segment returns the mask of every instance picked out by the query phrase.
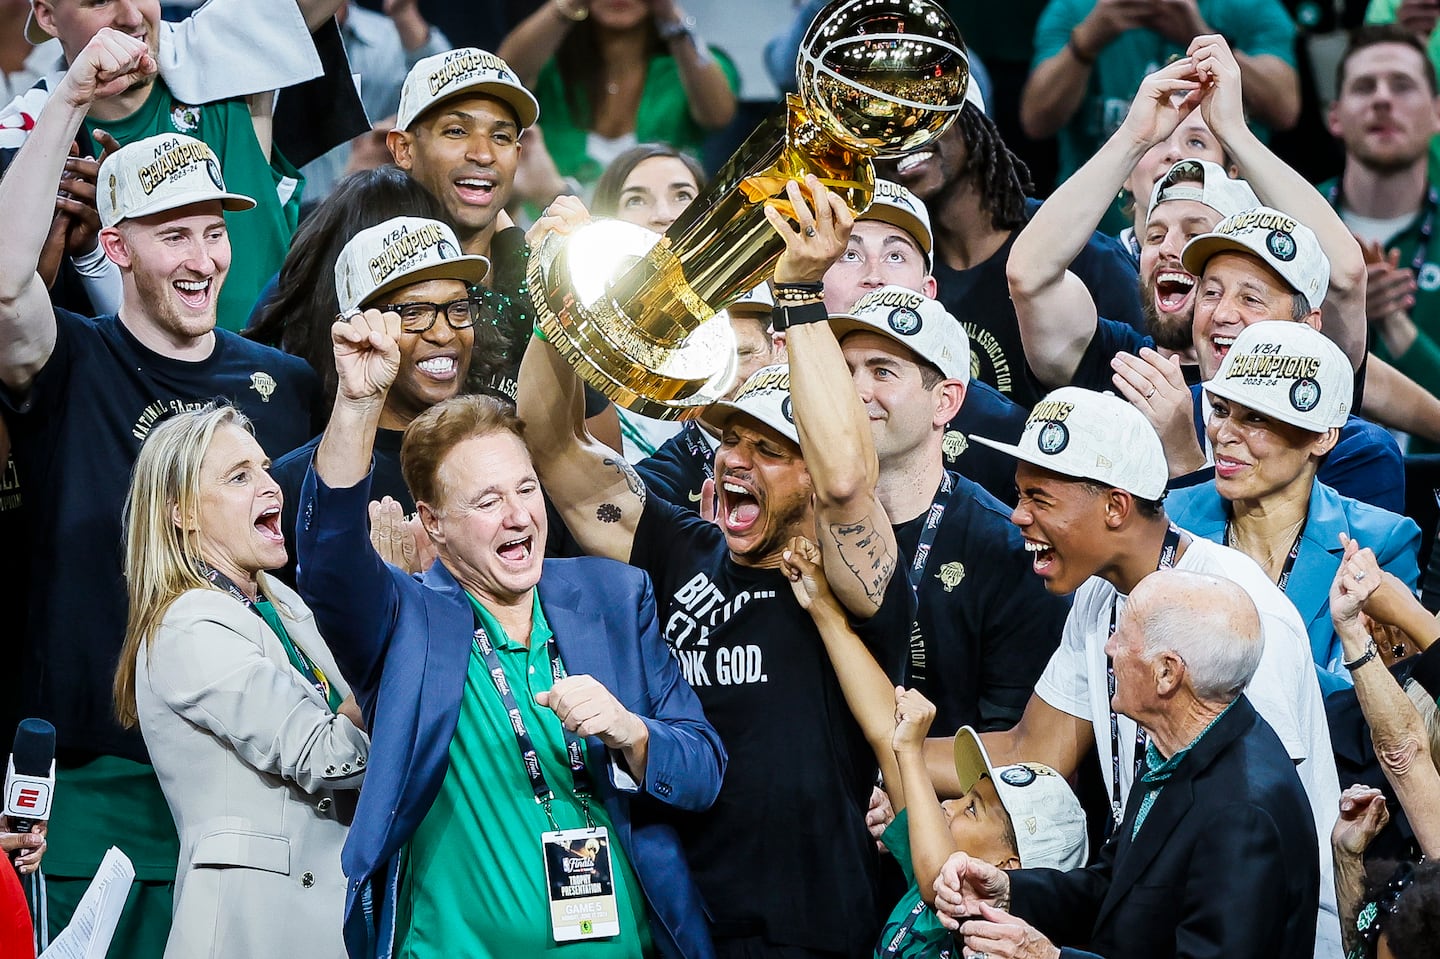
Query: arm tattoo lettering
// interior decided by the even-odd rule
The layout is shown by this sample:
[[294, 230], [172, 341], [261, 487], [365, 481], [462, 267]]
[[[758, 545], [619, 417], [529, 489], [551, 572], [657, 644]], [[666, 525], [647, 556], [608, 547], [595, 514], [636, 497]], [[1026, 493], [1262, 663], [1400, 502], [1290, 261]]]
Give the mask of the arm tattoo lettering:
[[878, 606], [882, 602], [887, 584], [895, 568], [895, 558], [868, 515], [863, 519], [853, 523], [830, 524], [830, 532], [840, 556], [860, 583], [867, 597]]
[[643, 507], [647, 497], [647, 490], [643, 481], [633, 467], [626, 461], [622, 459], [607, 458], [604, 459], [604, 464], [615, 470], [624, 478], [627, 487], [632, 495], [636, 497]]

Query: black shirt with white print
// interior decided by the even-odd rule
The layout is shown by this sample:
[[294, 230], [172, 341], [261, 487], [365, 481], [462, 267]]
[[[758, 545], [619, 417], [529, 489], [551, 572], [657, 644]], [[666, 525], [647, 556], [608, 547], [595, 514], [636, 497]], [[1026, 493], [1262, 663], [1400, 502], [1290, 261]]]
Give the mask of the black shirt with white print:
[[[732, 561], [720, 528], [653, 495], [648, 498], [636, 532], [630, 563], [648, 571], [654, 581], [662, 632], [726, 746], [730, 759], [720, 796], [709, 812], [674, 816], [693, 873], [716, 923], [715, 935], [758, 935], [774, 943], [851, 955], [869, 954], [879, 929], [875, 891], [877, 857], [863, 820], [877, 769], [873, 755], [847, 705], [816, 628], [780, 570], [745, 567]], [[913, 613], [913, 600], [902, 569], [896, 568], [876, 615], [852, 626], [890, 674], [896, 673]]]

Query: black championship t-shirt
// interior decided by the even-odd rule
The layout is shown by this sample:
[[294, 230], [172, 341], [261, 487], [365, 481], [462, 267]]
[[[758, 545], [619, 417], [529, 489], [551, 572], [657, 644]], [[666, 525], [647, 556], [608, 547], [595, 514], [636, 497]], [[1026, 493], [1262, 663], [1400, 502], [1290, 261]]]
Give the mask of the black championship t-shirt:
[[[874, 887], [878, 860], [863, 821], [876, 770], [874, 757], [849, 710], [816, 629], [780, 570], [744, 568], [731, 560], [720, 528], [650, 495], [636, 532], [631, 560], [654, 580], [662, 632], [728, 750], [729, 764], [717, 803], [704, 814], [675, 814], [688, 862], [721, 936], [762, 935], [775, 943], [858, 956], [872, 951], [879, 925]], [[898, 663], [913, 612], [908, 587], [897, 569], [878, 614], [855, 628], [890, 673]]]
[[[934, 702], [938, 710], [930, 735], [949, 736], [967, 723], [982, 731], [1009, 728], [1019, 719], [1037, 681], [1059, 643], [1071, 599], [1050, 594], [1034, 571], [1020, 531], [1009, 521], [1010, 509], [968, 479], [956, 476], [955, 490], [945, 504], [920, 578], [918, 611], [906, 663], [907, 681]], [[894, 529], [904, 557], [903, 574], [908, 578], [921, 534], [940, 503]]]
[[[1049, 390], [1037, 380], [1025, 360], [1016, 316], [1010, 296], [1005, 272], [1015, 233], [985, 262], [963, 271], [954, 270], [937, 261], [933, 272], [938, 284], [938, 300], [962, 323], [971, 340], [972, 378], [989, 383], [1028, 411]], [[1123, 322], [1138, 330], [1143, 328], [1135, 262], [1117, 240], [1095, 232], [1070, 267], [1090, 291], [1100, 314]], [[1031, 199], [1026, 205], [1032, 216], [1039, 203]]]
[[[322, 437], [316, 436], [302, 446], [287, 453], [274, 462], [270, 471], [283, 492], [282, 528], [289, 557], [286, 567], [274, 574], [288, 585], [294, 587], [296, 575], [296, 523], [302, 486]], [[408, 517], [415, 513], [415, 504], [401, 474], [400, 452], [404, 431], [379, 429], [375, 437], [371, 478], [371, 499], [377, 501], [389, 496], [400, 504]]]
[[148, 761], [139, 731], [122, 731], [112, 718], [112, 681], [126, 623], [127, 599], [122, 570], [123, 537], [121, 515], [134, 462], [147, 432], [168, 416], [222, 398], [236, 404], [253, 422], [259, 442], [271, 457], [297, 447], [311, 432], [311, 412], [320, 385], [305, 361], [217, 329], [214, 352], [203, 361], [187, 362], [164, 357], [142, 346], [114, 316], [89, 319], [56, 309], [57, 337], [54, 351], [26, 395], [18, 398], [1, 389], [13, 442], [16, 466], [25, 483], [24, 511], [30, 536], [31, 595], [28, 646], [19, 680], [11, 685], [22, 698], [24, 715], [44, 717], [55, 723], [59, 748]]

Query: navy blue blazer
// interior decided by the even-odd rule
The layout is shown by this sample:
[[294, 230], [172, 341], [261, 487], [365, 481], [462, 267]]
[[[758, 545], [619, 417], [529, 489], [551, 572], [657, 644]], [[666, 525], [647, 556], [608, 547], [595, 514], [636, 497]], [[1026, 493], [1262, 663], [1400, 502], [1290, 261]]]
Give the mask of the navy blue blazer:
[[1146, 787], [1138, 778], [1130, 793], [1123, 822], [1093, 865], [1077, 870], [1025, 869], [1009, 872], [1013, 914], [1031, 923], [1061, 948], [1062, 959], [1096, 955], [1111, 959], [1172, 959], [1176, 957], [1226, 957], [1230, 959], [1314, 959], [1320, 875], [1314, 818], [1298, 775], [1279, 738], [1242, 695], [1193, 747], [1158, 795], [1136, 838], [1130, 838]]
[[[1338, 535], [1343, 531], [1374, 552], [1381, 568], [1397, 576], [1413, 593], [1418, 581], [1419, 526], [1409, 518], [1345, 496], [1320, 481], [1313, 483], [1301, 545], [1285, 592], [1304, 620], [1324, 693], [1352, 685], [1341, 666], [1343, 651], [1329, 615], [1329, 590], [1344, 554]], [[1195, 535], [1214, 542], [1223, 542], [1225, 526], [1230, 513], [1213, 480], [1200, 485], [1170, 492], [1165, 509], [1173, 522]]]
[[[302, 491], [297, 536], [300, 589], [357, 697], [371, 734], [370, 764], [341, 862], [348, 880], [344, 936], [351, 959], [387, 959], [393, 952], [400, 852], [430, 809], [448, 768], [448, 754], [458, 719], [474, 629], [473, 611], [460, 585], [440, 562], [414, 578], [382, 562], [368, 541], [369, 476], [348, 489], [330, 489], [310, 469]], [[719, 738], [660, 636], [649, 577], [631, 566], [598, 558], [545, 561], [538, 594], [568, 673], [592, 675], [647, 724], [650, 736], [643, 794], [658, 802], [693, 812], [709, 808], [719, 791], [727, 758]], [[714, 955], [703, 908], [673, 827], [653, 819], [609, 776], [599, 776], [595, 785], [648, 900], [651, 930], [659, 953], [672, 959], [703, 959]], [[587, 742], [592, 767], [614, 769], [608, 750], [593, 736]]]

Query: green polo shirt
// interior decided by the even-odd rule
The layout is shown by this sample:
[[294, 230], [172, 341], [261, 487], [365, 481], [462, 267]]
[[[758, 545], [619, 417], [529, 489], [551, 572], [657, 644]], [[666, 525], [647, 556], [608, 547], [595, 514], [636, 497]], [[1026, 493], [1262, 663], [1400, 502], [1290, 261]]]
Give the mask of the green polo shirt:
[[[553, 828], [535, 797], [520, 756], [513, 728], [480, 654], [473, 643], [458, 720], [449, 751], [449, 767], [437, 797], [406, 848], [397, 911], [397, 959], [509, 959], [554, 954], [576, 959], [633, 959], [653, 953], [645, 911], [645, 898], [602, 803], [592, 799], [589, 808], [595, 824], [609, 829], [621, 934], [613, 938], [560, 944], [552, 939], [540, 836]], [[537, 750], [546, 781], [555, 795], [550, 809], [560, 829], [585, 827], [585, 814], [573, 791], [561, 724], [552, 711], [535, 704], [534, 694], [551, 688], [552, 680], [546, 644], [552, 634], [536, 596], [529, 648], [510, 640], [498, 622], [471, 596], [477, 623], [489, 636]], [[608, 772], [591, 764], [590, 775], [597, 782]]]
[[[1433, 234], [1440, 230], [1440, 209], [1433, 210], [1432, 235], [1421, 265], [1415, 276], [1417, 287], [1410, 315], [1418, 330], [1414, 343], [1400, 356], [1393, 356], [1379, 335], [1371, 335], [1370, 351], [1434, 395], [1440, 395], [1440, 239]], [[1411, 267], [1422, 239], [1422, 227], [1430, 211], [1429, 199], [1409, 224], [1385, 244], [1387, 249], [1399, 249], [1401, 267]], [[1318, 185], [1317, 189], [1339, 211], [1344, 199], [1337, 201], [1339, 177]], [[1408, 448], [1409, 453], [1440, 453], [1440, 445], [1412, 436]], [[1432, 156], [1429, 183], [1436, 184], [1435, 162]]]
[[244, 329], [259, 293], [281, 266], [298, 223], [302, 174], [273, 146], [268, 161], [260, 147], [245, 99], [231, 99], [193, 107], [177, 101], [159, 78], [143, 105], [127, 118], [111, 121], [84, 121], [87, 134], [102, 128], [124, 146], [147, 137], [174, 132], [194, 137], [208, 143], [220, 162], [226, 190], [251, 197], [259, 204], [252, 210], [224, 213], [233, 256], [218, 299], [218, 326], [235, 332]]

